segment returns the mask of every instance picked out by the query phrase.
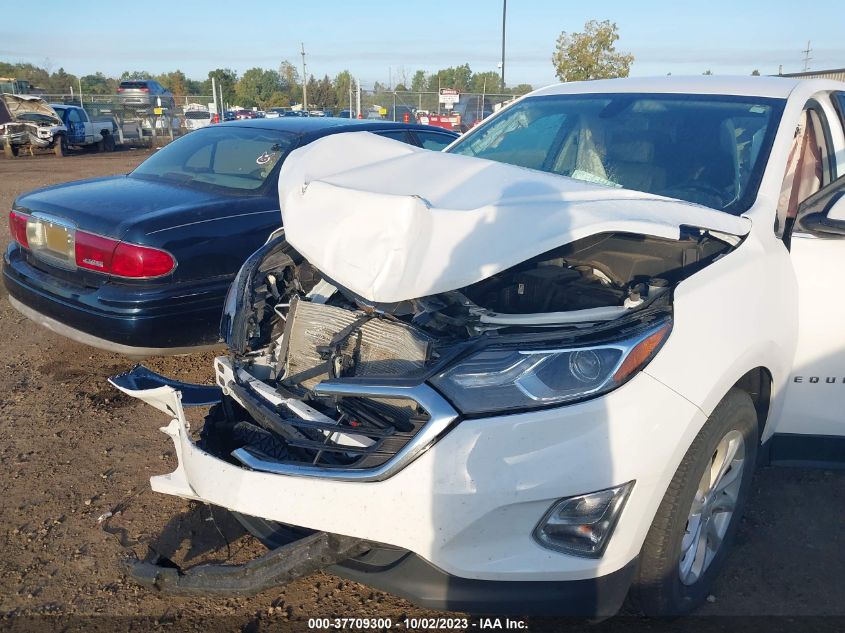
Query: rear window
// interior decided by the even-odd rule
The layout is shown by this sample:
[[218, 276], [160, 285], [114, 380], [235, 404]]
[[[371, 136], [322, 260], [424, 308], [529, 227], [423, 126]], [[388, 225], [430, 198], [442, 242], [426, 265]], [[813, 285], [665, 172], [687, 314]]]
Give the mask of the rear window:
[[195, 111], [185, 111], [185, 119], [202, 120], [206, 120], [210, 119], [210, 113], [206, 111], [199, 111], [193, 110]]
[[278, 167], [297, 142], [297, 136], [289, 133], [253, 128], [222, 126], [213, 126], [197, 130], [162, 148], [133, 171], [130, 176], [178, 183], [199, 188], [237, 193], [257, 192], [278, 172]]
[[124, 82], [121, 82], [119, 86], [120, 88], [129, 89], [138, 89], [145, 88], [149, 87], [147, 82], [143, 81], [128, 81]]

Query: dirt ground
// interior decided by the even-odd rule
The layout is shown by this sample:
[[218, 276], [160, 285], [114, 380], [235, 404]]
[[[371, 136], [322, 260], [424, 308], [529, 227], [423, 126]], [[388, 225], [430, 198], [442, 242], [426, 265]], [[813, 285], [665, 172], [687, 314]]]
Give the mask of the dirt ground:
[[[2, 288], [0, 300], [0, 494], [0, 628], [73, 630], [77, 628], [259, 631], [305, 627], [308, 617], [391, 617], [431, 615], [401, 599], [325, 574], [317, 574], [252, 598], [180, 598], [140, 588], [125, 579], [119, 564], [131, 551], [144, 558], [148, 547], [177, 561], [244, 559], [262, 552], [261, 546], [221, 511], [150, 492], [148, 477], [170, 471], [175, 465], [171, 441], [157, 430], [167, 420], [148, 407], [120, 395], [106, 383], [106, 377], [131, 368], [133, 360], [79, 345], [37, 327], [12, 309]], [[814, 628], [845, 627], [845, 472], [766, 468], [757, 473], [751, 505], [728, 565], [699, 615], [840, 616], [813, 620]], [[148, 149], [104, 154], [77, 154], [59, 160], [49, 155], [0, 160], [0, 245], [8, 244], [8, 210], [16, 196], [33, 188], [82, 178], [127, 172], [150, 154]], [[155, 370], [186, 381], [211, 382], [211, 353], [178, 358], [153, 358], [145, 362]], [[675, 630], [698, 630], [721, 618], [690, 618], [670, 624]], [[530, 620], [530, 630], [557, 630], [581, 625], [549, 620]], [[630, 630], [634, 622], [618, 618], [589, 629]], [[766, 620], [769, 631], [780, 627], [807, 630], [798, 620]], [[116, 515], [101, 525], [97, 518], [108, 511]], [[651, 631], [655, 623], [635, 623]], [[127, 619], [131, 616], [148, 618], [141, 623]]]

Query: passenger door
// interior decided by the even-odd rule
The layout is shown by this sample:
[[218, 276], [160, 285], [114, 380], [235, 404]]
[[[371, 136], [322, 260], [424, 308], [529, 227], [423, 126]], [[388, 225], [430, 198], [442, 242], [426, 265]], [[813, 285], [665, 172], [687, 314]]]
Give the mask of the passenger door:
[[83, 122], [78, 110], [75, 108], [71, 108], [68, 113], [67, 122], [67, 142], [71, 145], [81, 145], [85, 144], [85, 123]]
[[[791, 247], [790, 254], [797, 280], [798, 294], [798, 341], [791, 374], [786, 389], [783, 414], [776, 432], [785, 433], [837, 436], [845, 435], [845, 309], [845, 292], [842, 281], [842, 272], [845, 268], [845, 236], [826, 233], [809, 234], [798, 227], [785, 240]], [[805, 136], [801, 136], [799, 125], [779, 204], [779, 219], [786, 222], [788, 232], [802, 202], [825, 187], [845, 188], [845, 179], [831, 183], [845, 166], [836, 164], [836, 156], [843, 156], [841, 119], [829, 118], [819, 102], [811, 102], [805, 112]]]

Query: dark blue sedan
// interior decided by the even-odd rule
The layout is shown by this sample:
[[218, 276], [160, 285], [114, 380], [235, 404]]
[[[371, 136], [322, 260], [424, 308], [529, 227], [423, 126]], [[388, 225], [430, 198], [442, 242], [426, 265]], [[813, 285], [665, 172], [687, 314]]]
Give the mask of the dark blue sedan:
[[341, 132], [367, 131], [429, 149], [441, 149], [457, 136], [444, 130], [427, 126], [312, 117], [250, 120], [201, 128], [161, 149], [127, 175], [87, 180], [44, 188], [18, 197], [8, 218], [13, 239], [4, 256], [3, 277], [12, 305], [32, 320], [74, 340], [101, 348], [135, 356], [182, 353], [216, 343], [224, 296], [232, 279], [248, 256], [256, 250], [281, 223], [277, 189], [278, 172], [288, 153], [321, 137]]

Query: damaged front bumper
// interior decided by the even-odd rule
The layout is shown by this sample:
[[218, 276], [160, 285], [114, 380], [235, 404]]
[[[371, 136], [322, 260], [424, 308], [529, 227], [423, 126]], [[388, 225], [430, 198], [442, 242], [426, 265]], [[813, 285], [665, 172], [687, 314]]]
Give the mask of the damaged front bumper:
[[[436, 423], [441, 431], [436, 442], [408, 443], [408, 459], [387, 462], [382, 471], [357, 477], [302, 465], [259, 464], [213, 455], [198, 444], [183, 411], [186, 405], [207, 405], [233, 397], [227, 380], [228, 358], [214, 360], [220, 387], [179, 384], [140, 368], [111, 380], [125, 393], [146, 401], [173, 419], [163, 430], [173, 441], [179, 465], [173, 473], [151, 477], [152, 490], [223, 507], [237, 513], [314, 531], [369, 550], [359, 557], [358, 549], [318, 548], [317, 558], [328, 555], [332, 572], [405, 597], [426, 607], [494, 613], [611, 614], [620, 607], [633, 576], [637, 556], [661, 495], [681, 457], [685, 429], [700, 427], [704, 414], [690, 403], [643, 372], [622, 387], [602, 397], [558, 408], [460, 421], [437, 416], [437, 407], [428, 402], [429, 420], [417, 436]], [[599, 560], [548, 551], [531, 538], [535, 526], [557, 499], [607, 487], [637, 479], [608, 547]], [[284, 579], [316, 569], [291, 554], [297, 547], [266, 555], [274, 560], [267, 575], [230, 569], [201, 574], [208, 578], [226, 578], [217, 586], [242, 591], [243, 577]], [[197, 572], [172, 572], [142, 564], [131, 572], [140, 582], [182, 591], [197, 581], [177, 581]], [[343, 380], [320, 384], [327, 390], [362, 389], [361, 381]], [[666, 464], [662, 473], [642, 465]]]

